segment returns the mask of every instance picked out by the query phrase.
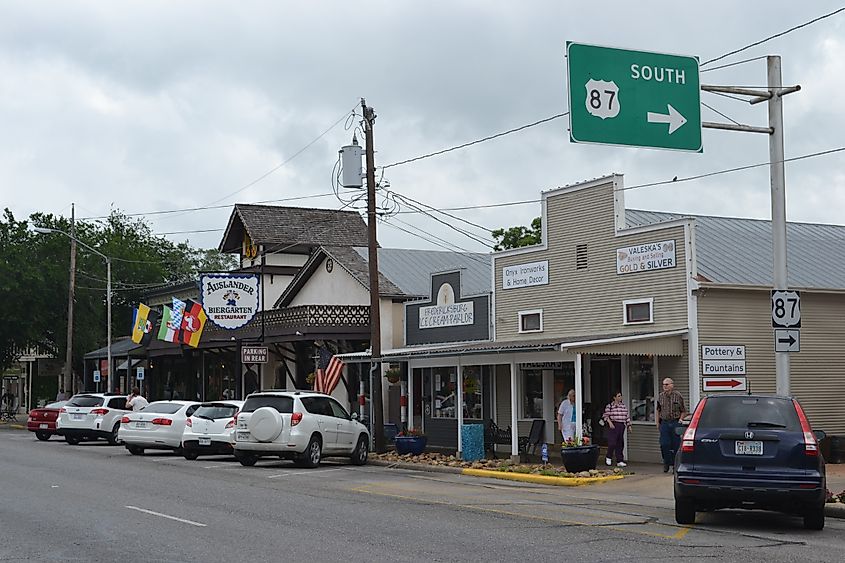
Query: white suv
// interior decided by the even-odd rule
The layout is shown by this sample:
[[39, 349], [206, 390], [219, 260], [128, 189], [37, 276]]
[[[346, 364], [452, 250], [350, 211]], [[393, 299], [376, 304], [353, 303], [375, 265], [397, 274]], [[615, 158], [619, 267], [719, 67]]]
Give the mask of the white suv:
[[65, 438], [66, 442], [71, 445], [75, 445], [84, 439], [91, 439], [104, 438], [112, 445], [119, 443], [117, 437], [121, 419], [128, 411], [126, 407], [126, 396], [113, 393], [81, 393], [73, 396], [60, 410], [56, 423], [57, 433]]
[[234, 454], [243, 466], [253, 466], [261, 456], [272, 456], [284, 459], [292, 459], [300, 465], [307, 467], [318, 467], [323, 456], [348, 456], [356, 466], [365, 464], [368, 457], [370, 438], [367, 428], [358, 422], [356, 415], [351, 416], [336, 400], [325, 394], [306, 391], [271, 390], [257, 392], [248, 396], [241, 410], [236, 417], [236, 426]]

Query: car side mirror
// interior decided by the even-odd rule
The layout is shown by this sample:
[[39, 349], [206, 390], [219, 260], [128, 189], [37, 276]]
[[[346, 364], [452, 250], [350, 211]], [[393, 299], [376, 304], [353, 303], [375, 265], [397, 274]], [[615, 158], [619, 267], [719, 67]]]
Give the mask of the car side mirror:
[[358, 418], [358, 414], [353, 412], [351, 415], [351, 420], [357, 421], [359, 417]]
[[825, 440], [827, 436], [825, 431], [820, 430], [815, 430], [814, 433], [816, 440], [820, 442], [820, 441]]
[[676, 426], [675, 431], [676, 435], [681, 436], [685, 433], [686, 429], [685, 427], [681, 426], [677, 427]]

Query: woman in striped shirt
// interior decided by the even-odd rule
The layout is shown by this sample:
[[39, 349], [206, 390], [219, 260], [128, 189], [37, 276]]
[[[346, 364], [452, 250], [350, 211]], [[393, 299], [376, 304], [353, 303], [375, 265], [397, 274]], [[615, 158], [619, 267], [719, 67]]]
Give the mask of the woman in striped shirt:
[[606, 461], [606, 465], [611, 466], [615, 452], [618, 467], [625, 467], [624, 454], [624, 437], [626, 428], [630, 431], [631, 427], [631, 421], [628, 409], [623, 401], [622, 392], [617, 392], [614, 396], [612, 402], [607, 405], [603, 415], [603, 419], [608, 429], [608, 447]]

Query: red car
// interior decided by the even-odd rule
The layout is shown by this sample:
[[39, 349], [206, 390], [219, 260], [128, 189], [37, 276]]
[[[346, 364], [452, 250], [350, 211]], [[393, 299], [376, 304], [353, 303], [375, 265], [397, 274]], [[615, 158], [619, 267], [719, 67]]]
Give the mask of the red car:
[[56, 427], [56, 422], [60, 408], [65, 405], [66, 401], [60, 401], [45, 405], [44, 407], [32, 409], [29, 413], [27, 420], [27, 429], [35, 433], [36, 437], [42, 441], [48, 440], [52, 435], [57, 434]]

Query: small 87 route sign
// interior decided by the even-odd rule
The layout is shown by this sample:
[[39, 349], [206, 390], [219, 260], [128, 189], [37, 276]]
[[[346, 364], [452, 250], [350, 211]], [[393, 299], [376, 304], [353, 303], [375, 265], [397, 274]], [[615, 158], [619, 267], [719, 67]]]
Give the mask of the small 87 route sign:
[[699, 61], [694, 57], [613, 48], [567, 42], [568, 79], [571, 141], [669, 149], [702, 152]]
[[775, 328], [801, 328], [800, 294], [800, 291], [782, 290], [772, 290], [771, 295], [772, 317], [772, 326]]

